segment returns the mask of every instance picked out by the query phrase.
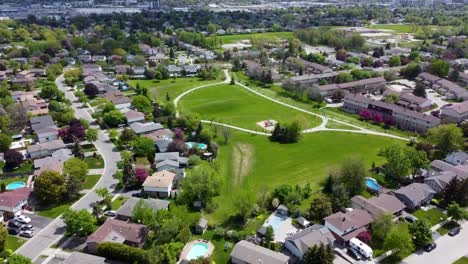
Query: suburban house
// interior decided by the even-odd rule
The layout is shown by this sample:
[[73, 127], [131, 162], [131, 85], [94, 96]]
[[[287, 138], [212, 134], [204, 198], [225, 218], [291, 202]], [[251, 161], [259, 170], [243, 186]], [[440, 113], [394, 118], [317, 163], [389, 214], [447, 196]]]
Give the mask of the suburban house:
[[125, 111], [124, 115], [126, 119], [126, 120], [129, 125], [136, 122], [143, 122], [145, 119], [145, 114], [138, 111], [132, 110], [130, 110], [126, 112]]
[[174, 180], [176, 177], [175, 173], [169, 171], [163, 170], [164, 171], [159, 171], [148, 177], [146, 179], [142, 185], [143, 189], [143, 192], [153, 197], [169, 197], [171, 193], [173, 186]]
[[351, 93], [379, 93], [386, 88], [386, 80], [382, 77], [375, 77], [377, 78], [372, 78], [355, 81], [345, 83], [321, 85], [319, 88], [321, 96], [326, 97], [333, 95], [336, 92], [340, 90]]
[[114, 218], [123, 221], [132, 220], [133, 214], [133, 210], [136, 205], [140, 200], [144, 202], [147, 206], [155, 211], [155, 212], [159, 210], [167, 210], [170, 203], [171, 202], [166, 200], [147, 198], [149, 199], [141, 199], [134, 197], [130, 197], [119, 209], [116, 213], [118, 215]]
[[433, 89], [438, 93], [445, 96], [446, 99], [453, 100], [457, 99], [468, 100], [468, 91], [459, 85], [455, 83], [450, 81], [428, 73], [424, 72], [420, 74], [415, 80], [422, 84], [427, 88]]
[[454, 166], [462, 165], [466, 165], [466, 164], [468, 160], [468, 153], [458, 150], [459, 151], [455, 151], [446, 156], [445, 161], [450, 164]]
[[464, 102], [446, 105], [441, 108], [441, 118], [444, 123], [460, 123], [467, 119], [468, 119], [468, 101], [464, 101]]
[[347, 242], [351, 239], [355, 237], [362, 232], [368, 231], [368, 228], [372, 222], [373, 218], [371, 214], [364, 210], [358, 209], [353, 209], [344, 213], [342, 212], [338, 212], [324, 218], [325, 225], [333, 234], [338, 242], [343, 244]]
[[89, 254], [81, 253], [82, 252], [73, 251], [70, 255], [66, 254], [55, 254], [53, 258], [48, 258], [41, 263], [45, 264], [103, 264], [107, 263], [105, 258]]
[[245, 240], [241, 240], [235, 245], [231, 254], [231, 264], [257, 264], [261, 263], [276, 264], [285, 264], [289, 263], [290, 258], [283, 254], [263, 247], [252, 243]]
[[301, 62], [304, 66], [303, 70], [303, 74], [319, 74], [327, 72], [332, 72], [332, 69], [326, 66], [305, 60], [300, 58], [288, 57], [285, 62], [288, 66], [289, 68], [293, 68], [294, 62], [295, 64], [294, 60], [297, 60]]
[[115, 91], [109, 91], [104, 94], [104, 98], [105, 98], [112, 102], [117, 109], [120, 110], [127, 108], [130, 108], [131, 104], [130, 98], [128, 97], [123, 93], [117, 90], [113, 90]]
[[295, 84], [302, 84], [307, 85], [314, 84], [318, 84], [320, 80], [325, 80], [328, 82], [332, 82], [335, 77], [340, 73], [337, 72], [324, 72], [326, 73], [316, 74], [307, 74], [296, 76], [291, 77], [286, 80], [290, 81]]
[[169, 145], [172, 143], [173, 139], [168, 137], [169, 138], [164, 138], [158, 139], [155, 141], [155, 145], [156, 145], [158, 151], [161, 153], [167, 152]]
[[460, 180], [466, 179], [468, 176], [468, 166], [464, 165], [464, 155], [458, 152], [454, 152], [445, 159], [448, 159], [456, 165], [451, 164], [447, 162], [439, 160], [435, 160], [431, 162], [431, 168], [427, 176], [424, 180], [424, 183], [431, 187], [436, 193], [442, 192], [453, 179], [456, 178]]
[[58, 138], [58, 129], [54, 121], [50, 115], [48, 115], [44, 116], [34, 117], [30, 119], [31, 130], [35, 133], [39, 142], [42, 143], [49, 141], [57, 140]]
[[421, 97], [416, 96], [411, 93], [402, 93], [399, 95], [399, 99], [396, 103], [396, 105], [412, 110], [420, 112], [424, 112], [425, 111], [430, 110], [433, 105], [433, 103], [431, 100]]
[[377, 112], [383, 115], [384, 118], [389, 118], [399, 128], [403, 130], [414, 131], [420, 133], [425, 133], [427, 130], [440, 124], [442, 122], [439, 118], [414, 111], [392, 104], [371, 99], [361, 95], [353, 94], [347, 94], [344, 99], [344, 103], [341, 109], [347, 112], [358, 114], [364, 109], [368, 109], [373, 112]]
[[[41, 159], [41, 163], [39, 168], [34, 171], [33, 175], [36, 177], [42, 174], [42, 172], [47, 171], [59, 172], [61, 175], [63, 171], [63, 163], [59, 160], [56, 158], [50, 157], [46, 157], [48, 158]], [[34, 164], [36, 168], [37, 163], [35, 162]]]
[[413, 210], [421, 206], [425, 205], [429, 203], [436, 193], [431, 187], [426, 184], [422, 183], [413, 183], [397, 190], [393, 191], [393, 193], [399, 200], [405, 204], [408, 209]]
[[27, 148], [30, 157], [34, 159], [39, 158], [48, 157], [46, 156], [51, 156], [53, 152], [57, 151], [57, 150], [65, 148], [66, 146], [62, 140], [51, 140], [53, 141], [49, 141], [42, 143], [33, 145], [29, 145]]
[[322, 244], [326, 245], [334, 243], [335, 239], [329, 229], [322, 225], [316, 224], [301, 231], [291, 235], [286, 238], [284, 245], [293, 255], [302, 260], [302, 258], [309, 248], [314, 246]]
[[13, 190], [0, 193], [0, 211], [2, 211], [5, 218], [13, 218], [16, 214], [21, 214], [21, 210], [28, 204], [29, 197], [31, 193], [31, 189], [27, 187], [24, 187]]
[[164, 153], [156, 153], [155, 156], [156, 168], [158, 171], [167, 170], [176, 170], [185, 166], [188, 165], [188, 158], [179, 156], [179, 152], [168, 152]]
[[164, 139], [173, 138], [174, 134], [170, 129], [164, 128], [152, 132], [148, 134], [143, 135], [143, 136], [151, 139], [156, 142], [157, 140]]
[[115, 68], [115, 74], [121, 75], [123, 74], [127, 74], [127, 73], [131, 68], [131, 66], [129, 65], [116, 65]]
[[148, 228], [144, 225], [131, 223], [114, 219], [108, 218], [103, 225], [102, 225], [92, 234], [88, 237], [86, 242], [87, 246], [87, 250], [91, 253], [96, 253], [98, 245], [104, 242], [108, 242], [121, 243], [125, 244], [129, 246], [137, 247], [141, 247], [144, 243], [146, 237], [148, 233]]
[[144, 123], [138, 122], [134, 122], [129, 125], [129, 126], [137, 135], [141, 135], [150, 133], [157, 130], [162, 129], [163, 127], [160, 123], [148, 122]]
[[359, 195], [357, 195], [351, 198], [352, 208], [366, 210], [364, 211], [368, 212], [375, 220], [384, 214], [400, 215], [406, 206], [397, 198], [395, 196], [387, 194], [380, 194], [379, 196], [375, 196], [371, 198], [367, 199]]

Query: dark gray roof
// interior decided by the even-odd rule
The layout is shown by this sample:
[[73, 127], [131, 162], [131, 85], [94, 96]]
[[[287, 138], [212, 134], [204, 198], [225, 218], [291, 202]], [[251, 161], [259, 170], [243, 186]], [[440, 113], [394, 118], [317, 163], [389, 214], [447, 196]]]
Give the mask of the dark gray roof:
[[88, 254], [86, 254], [78, 252], [73, 252], [69, 257], [62, 262], [62, 264], [104, 264], [105, 262], [105, 258]]
[[180, 160], [179, 159], [179, 152], [168, 152], [164, 153], [156, 153], [155, 158], [155, 160], [156, 162], [168, 159], [176, 161]]
[[325, 226], [316, 224], [301, 231], [287, 237], [285, 241], [289, 242], [295, 246], [302, 255], [307, 251], [309, 247], [316, 245], [320, 245], [321, 242], [326, 245], [334, 241], [335, 239], [329, 229]]
[[[130, 197], [119, 209], [116, 213], [119, 215], [123, 216], [132, 217], [133, 213], [133, 210], [135, 206], [139, 201], [141, 199], [134, 197]], [[142, 199], [144, 203], [154, 210], [156, 211], [164, 209], [167, 209], [170, 203], [170, 201], [158, 199], [154, 199], [150, 198], [148, 199]]]
[[239, 260], [244, 263], [255, 264], [287, 264], [289, 261], [289, 257], [281, 253], [277, 252], [271, 250], [252, 243], [245, 240], [242, 240], [237, 243], [231, 253], [231, 257]]
[[176, 168], [180, 167], [179, 166], [179, 162], [177, 161], [172, 160], [168, 159], [166, 160], [162, 160], [164, 161], [157, 162], [156, 167], [158, 169], [162, 167], [163, 166], [167, 165], [172, 166]]
[[164, 138], [159, 140], [158, 141], [157, 139], [156, 144], [160, 152], [166, 152], [169, 145], [172, 141], [172, 139], [170, 138]]
[[426, 184], [422, 183], [413, 183], [411, 184], [394, 191], [395, 194], [398, 194], [404, 196], [408, 199], [414, 204], [418, 205], [421, 201], [426, 200], [428, 196], [436, 193], [431, 187]]
[[44, 128], [51, 127], [56, 127], [54, 121], [50, 115], [46, 115], [44, 116], [34, 117], [30, 119], [31, 127], [33, 131], [36, 131]]

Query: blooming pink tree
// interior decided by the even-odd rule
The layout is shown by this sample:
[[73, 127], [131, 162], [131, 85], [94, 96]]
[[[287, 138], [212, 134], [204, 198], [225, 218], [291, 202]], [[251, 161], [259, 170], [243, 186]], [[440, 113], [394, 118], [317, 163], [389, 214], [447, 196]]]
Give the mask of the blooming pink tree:
[[372, 119], [376, 124], [381, 124], [383, 121], [383, 115], [381, 113], [375, 112], [374, 114], [373, 112]]
[[360, 233], [357, 236], [357, 238], [363, 242], [368, 245], [370, 245], [371, 241], [372, 241], [372, 237], [370, 233], [368, 231], [364, 231]]
[[183, 133], [182, 129], [178, 128], [175, 129], [175, 134], [174, 138], [176, 139], [183, 140], [184, 138], [184, 131]]
[[394, 117], [388, 116], [384, 116], [383, 121], [386, 126], [393, 126], [395, 123], [394, 119], [392, 118]]
[[135, 171], [135, 176], [140, 183], [143, 183], [146, 179], [148, 176], [148, 174], [145, 168], [136, 168]]
[[372, 112], [368, 109], [363, 109], [359, 114], [360, 117], [364, 120], [371, 120], [372, 116]]

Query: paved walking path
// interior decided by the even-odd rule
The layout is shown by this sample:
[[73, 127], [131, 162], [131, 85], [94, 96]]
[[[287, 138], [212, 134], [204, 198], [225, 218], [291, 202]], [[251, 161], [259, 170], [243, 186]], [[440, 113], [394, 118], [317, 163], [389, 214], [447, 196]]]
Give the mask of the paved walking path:
[[[263, 94], [241, 83], [236, 82], [236, 84], [245, 89], [257, 95], [273, 102], [298, 111], [311, 115], [315, 116], [321, 119], [322, 121], [320, 125], [316, 127], [309, 129], [303, 130], [302, 133], [311, 133], [323, 131], [348, 132], [351, 133], [366, 134], [379, 136], [388, 137], [396, 139], [408, 141], [410, 139], [403, 137], [397, 136], [395, 135], [371, 130], [352, 124], [339, 120], [327, 117], [301, 108], [293, 105], [291, 105]], [[176, 117], [179, 117], [179, 111], [177, 107], [179, 101], [186, 95], [194, 91], [204, 88], [221, 84], [226, 84], [231, 82], [231, 77], [229, 74], [228, 70], [223, 70], [226, 78], [223, 82], [199, 86], [186, 91], [178, 96], [174, 100], [174, 104], [176, 111]], [[219, 125], [230, 128], [249, 133], [269, 136], [272, 134], [264, 132], [260, 132], [231, 125], [207, 120], [202, 120], [203, 123], [207, 123]], [[327, 121], [332, 121], [338, 123], [351, 127], [356, 129], [340, 129], [326, 128]]]
[[[101, 199], [95, 194], [94, 190], [98, 188], [107, 188], [112, 192], [117, 182], [112, 176], [117, 172], [117, 162], [121, 159], [120, 154], [110, 140], [107, 134], [95, 124], [95, 121], [88, 112], [87, 108], [83, 108], [81, 103], [77, 102], [77, 98], [75, 96], [64, 83], [64, 79], [63, 74], [56, 79], [56, 83], [59, 89], [65, 93], [65, 97], [72, 101], [72, 106], [75, 112], [75, 117], [79, 119], [82, 118], [90, 122], [91, 127], [98, 129], [98, 140], [94, 142], [95, 146], [97, 150], [104, 160], [105, 166], [102, 172], [102, 176], [95, 186], [85, 195], [71, 206], [74, 209], [85, 209], [91, 211], [94, 203]], [[60, 239], [62, 238], [65, 232], [65, 224], [59, 216], [19, 248], [16, 253], [23, 255], [33, 260], [33, 261], [41, 255], [44, 250], [46, 250]]]

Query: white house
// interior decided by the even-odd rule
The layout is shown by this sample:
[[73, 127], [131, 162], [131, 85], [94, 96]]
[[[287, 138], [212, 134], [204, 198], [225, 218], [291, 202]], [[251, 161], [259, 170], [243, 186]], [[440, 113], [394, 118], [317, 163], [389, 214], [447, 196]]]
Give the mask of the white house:
[[11, 191], [7, 191], [0, 194], [0, 211], [2, 211], [7, 218], [11, 218], [20, 213], [24, 206], [28, 204], [29, 197], [31, 193], [31, 189], [25, 187], [22, 188], [16, 189]]
[[155, 173], [151, 176], [146, 178], [145, 182], [143, 184], [143, 192], [144, 192], [151, 196], [158, 197], [166, 197], [170, 196], [176, 174], [165, 170], [163, 171], [159, 171]]

